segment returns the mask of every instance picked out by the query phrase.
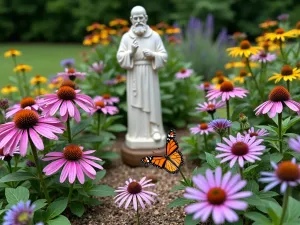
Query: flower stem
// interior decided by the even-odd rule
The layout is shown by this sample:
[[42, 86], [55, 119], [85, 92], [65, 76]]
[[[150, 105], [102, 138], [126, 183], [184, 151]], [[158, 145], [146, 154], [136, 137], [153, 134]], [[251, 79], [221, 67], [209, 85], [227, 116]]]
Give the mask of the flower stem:
[[283, 204], [282, 209], [283, 207], [281, 217], [279, 224], [280, 225], [282, 225], [283, 224], [285, 215], [287, 211], [288, 202], [290, 193], [290, 187], [288, 186], [286, 191], [284, 195], [284, 197]]
[[70, 184], [68, 198], [68, 203], [70, 203], [71, 198], [73, 190], [74, 184], [73, 182], [72, 184]]
[[189, 184], [186, 178], [179, 167], [178, 168], [178, 169], [180, 173], [184, 180], [184, 181], [186, 184], [187, 186]]
[[8, 160], [7, 162], [10, 174], [11, 172], [12, 174], [12, 171], [11, 160]]
[[242, 180], [243, 178], [243, 168], [239, 166], [239, 170], [241, 178]]
[[295, 59], [296, 57], [297, 59], [300, 53], [300, 36], [298, 36], [298, 49], [296, 55]]
[[287, 89], [290, 93], [290, 82], [291, 81], [287, 80]]
[[[230, 107], [229, 100], [226, 100], [226, 106], [227, 116], [227, 120], [230, 120]], [[230, 136], [230, 127], [228, 127], [228, 133]]]
[[100, 129], [101, 121], [101, 117], [100, 113], [97, 113], [97, 134], [100, 135]]
[[25, 94], [27, 97], [30, 96], [29, 89], [27, 82], [27, 80], [26, 75], [24, 70], [23, 73], [23, 78], [24, 86]]
[[137, 206], [136, 216], [137, 218], [137, 225], [140, 225], [140, 218], [139, 220], [140, 214], [139, 216], [138, 204]]
[[251, 74], [251, 78], [252, 78], [259, 93], [261, 98], [261, 100], [263, 100], [263, 96], [260, 89], [253, 72], [250, 66], [249, 58], [246, 58], [246, 65], [248, 69]]
[[280, 152], [281, 154], [283, 150], [282, 149], [283, 146], [281, 145], [283, 144], [282, 141], [282, 113], [279, 113], [278, 116], [278, 130], [279, 146]]
[[[18, 82], [18, 86], [21, 94], [21, 97], [25, 97], [23, 91], [23, 86], [22, 88], [20, 77], [18, 72], [16, 72]], [[14, 56], [12, 57], [15, 67], [17, 67], [17, 65], [16, 56]]]
[[41, 94], [41, 87], [40, 82], [37, 82], [38, 92], [38, 96], [42, 95]]
[[44, 181], [41, 169], [39, 162], [38, 153], [37, 155], [37, 150], [31, 139], [29, 135], [28, 136], [31, 147], [32, 153], [34, 157], [34, 160], [36, 165], [37, 171], [40, 181], [40, 183], [43, 189], [43, 191], [48, 203], [50, 203], [50, 199], [47, 188], [46, 189], [45, 181]]
[[72, 137], [70, 125], [70, 120], [68, 116], [67, 122], [67, 126], [68, 138], [68, 142], [71, 143], [72, 141]]
[[208, 152], [208, 145], [207, 140], [207, 136], [204, 132], [203, 138], [204, 137], [205, 150]]
[[288, 64], [287, 61], [287, 60], [284, 53], [282, 46], [282, 42], [280, 39], [280, 45], [279, 43], [280, 48], [280, 52], [282, 56], [284, 63], [284, 64]]

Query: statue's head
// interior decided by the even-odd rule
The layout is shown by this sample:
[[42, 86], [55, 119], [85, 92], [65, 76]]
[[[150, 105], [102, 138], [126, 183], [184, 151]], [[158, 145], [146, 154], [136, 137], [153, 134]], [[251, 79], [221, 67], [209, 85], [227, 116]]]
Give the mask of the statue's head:
[[132, 29], [135, 34], [139, 36], [141, 36], [146, 32], [147, 28], [147, 23], [148, 17], [146, 13], [146, 10], [141, 6], [136, 6], [131, 10], [131, 14], [130, 18], [132, 25]]

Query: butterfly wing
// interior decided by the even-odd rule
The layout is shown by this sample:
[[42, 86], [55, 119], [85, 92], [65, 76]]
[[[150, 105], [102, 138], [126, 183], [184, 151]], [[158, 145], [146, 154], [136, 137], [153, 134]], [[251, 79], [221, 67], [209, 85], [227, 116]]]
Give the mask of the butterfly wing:
[[179, 169], [184, 163], [183, 156], [181, 152], [177, 151], [173, 153], [169, 156], [168, 161], [171, 161], [172, 164], [178, 168], [177, 172], [176, 170], [177, 173]]
[[161, 169], [165, 167], [165, 165], [166, 161], [167, 161], [165, 157], [161, 156], [147, 156], [145, 157], [140, 161], [146, 165], [149, 165], [150, 164]]
[[176, 151], [177, 151], [179, 146], [178, 145], [178, 141], [177, 143], [176, 139], [169, 139], [169, 141], [167, 141], [166, 146], [166, 156], [169, 156]]

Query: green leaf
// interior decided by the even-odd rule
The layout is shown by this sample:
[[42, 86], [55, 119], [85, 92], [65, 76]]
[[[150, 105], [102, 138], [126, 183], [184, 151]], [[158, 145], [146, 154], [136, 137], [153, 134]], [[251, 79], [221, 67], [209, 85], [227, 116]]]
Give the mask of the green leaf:
[[249, 180], [247, 183], [247, 184], [245, 188], [245, 189], [250, 191], [254, 193], [260, 192], [259, 191], [259, 186], [257, 182], [253, 180]]
[[106, 170], [100, 170], [102, 171], [98, 171], [96, 174], [96, 177], [93, 181], [93, 183], [97, 183], [99, 181], [105, 176], [106, 172]]
[[278, 193], [270, 191], [266, 192], [262, 191], [261, 190], [258, 194], [259, 197], [262, 198], [271, 198], [279, 195], [278, 194]]
[[114, 189], [111, 187], [107, 185], [98, 185], [91, 188], [91, 189], [87, 191], [88, 194], [92, 196], [103, 197], [110, 196], [114, 196], [115, 194]]
[[212, 153], [205, 152], [206, 158], [207, 163], [213, 168], [215, 169], [219, 164], [219, 162], [214, 155], [210, 154]]
[[281, 153], [274, 153], [270, 155], [270, 160], [276, 163], [280, 162], [282, 160], [283, 156]]
[[13, 172], [15, 173], [11, 173], [5, 176], [0, 179], [0, 183], [10, 182], [17, 181], [21, 181], [33, 179], [37, 179], [38, 178], [33, 175], [33, 174], [26, 172]]
[[232, 113], [232, 115], [231, 120], [233, 121], [237, 120], [238, 117], [241, 112], [242, 112], [250, 106], [248, 103], [245, 103], [237, 105]]
[[283, 134], [287, 132], [286, 131], [290, 128], [295, 124], [300, 121], [300, 117], [296, 117], [291, 120], [289, 122], [286, 126], [283, 126]]
[[85, 208], [83, 204], [78, 202], [72, 202], [72, 204], [70, 204], [70, 209], [73, 214], [79, 217], [80, 217], [84, 214], [85, 210]]
[[172, 188], [170, 192], [174, 192], [180, 190], [184, 190], [185, 188], [185, 186], [181, 184], [179, 185], [177, 185]]
[[94, 135], [83, 135], [85, 136], [81, 136], [76, 139], [73, 140], [73, 143], [80, 143], [78, 144], [87, 143], [94, 143], [101, 142], [103, 141], [103, 137], [102, 136]]
[[285, 219], [286, 222], [290, 222], [300, 217], [300, 202], [291, 197], [289, 197], [287, 212], [287, 215]]
[[187, 215], [185, 218], [184, 225], [196, 225], [200, 223], [200, 219], [194, 220], [193, 219], [193, 215], [191, 214], [192, 215]]
[[46, 221], [48, 222], [46, 223], [49, 225], [71, 225], [70, 221], [65, 216], [61, 215], [56, 218], [51, 220]]
[[126, 126], [125, 126], [121, 124], [115, 124], [107, 128], [108, 131], [115, 132], [123, 132], [127, 130]]
[[269, 215], [272, 220], [272, 221], [274, 224], [278, 224], [280, 219], [280, 214], [281, 216], [282, 209], [278, 203], [268, 201], [267, 210], [268, 215]]
[[267, 217], [260, 213], [256, 212], [247, 212], [243, 215], [246, 217], [257, 223], [257, 225], [259, 224], [262, 225], [272, 225], [272, 223]]
[[47, 205], [46, 199], [39, 199], [34, 202], [33, 203], [35, 206], [34, 211], [36, 211], [42, 208]]
[[23, 187], [19, 186], [21, 187], [15, 188], [17, 189], [11, 188], [5, 188], [5, 195], [8, 203], [11, 204], [15, 204], [19, 202], [19, 201], [23, 201], [26, 202], [29, 198], [29, 190], [27, 188]]
[[170, 208], [176, 207], [183, 206], [190, 203], [194, 202], [195, 201], [183, 198], [178, 198], [169, 203], [167, 207]]
[[242, 172], [245, 174], [249, 173], [249, 172], [258, 166], [259, 165], [252, 165], [248, 167]]
[[65, 198], [63, 199], [57, 200], [51, 203], [48, 208], [47, 211], [47, 220], [52, 219], [56, 217], [62, 213], [63, 213], [67, 206], [68, 200], [69, 199]]
[[120, 155], [118, 153], [109, 151], [102, 151], [97, 155], [102, 159], [116, 159], [120, 157]]

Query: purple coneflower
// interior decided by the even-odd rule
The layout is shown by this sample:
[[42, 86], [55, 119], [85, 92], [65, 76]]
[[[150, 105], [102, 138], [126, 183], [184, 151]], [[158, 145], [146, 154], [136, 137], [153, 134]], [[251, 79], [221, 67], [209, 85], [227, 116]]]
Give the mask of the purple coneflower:
[[276, 55], [274, 54], [268, 53], [263, 50], [258, 53], [254, 55], [250, 56], [250, 60], [257, 62], [263, 63], [272, 62], [276, 60]]
[[97, 96], [94, 98], [94, 102], [101, 101], [102, 101], [107, 104], [110, 105], [114, 105], [112, 104], [117, 103], [121, 100], [117, 97], [114, 97], [109, 94], [105, 94], [101, 96]]
[[225, 101], [230, 99], [231, 98], [237, 97], [242, 98], [246, 96], [246, 93], [248, 93], [248, 91], [242, 88], [236, 87], [234, 87], [232, 83], [228, 81], [224, 81], [221, 85], [219, 90], [210, 90], [207, 95], [206, 97], [208, 97], [208, 100], [212, 100], [217, 98], [222, 97], [222, 101]]
[[295, 137], [297, 138], [290, 138], [288, 142], [290, 148], [295, 151], [299, 153], [300, 153], [300, 136]]
[[26, 201], [28, 202], [21, 201], [14, 205], [6, 212], [4, 217], [3, 220], [3, 225], [27, 225], [32, 224], [32, 220], [33, 220], [35, 205], [33, 204], [32, 206], [30, 200]]
[[227, 143], [225, 144], [221, 143], [217, 143], [217, 145], [216, 150], [219, 151], [224, 152], [216, 156], [216, 158], [222, 158], [221, 163], [225, 162], [230, 161], [230, 168], [232, 168], [236, 162], [238, 162], [240, 167], [244, 167], [245, 160], [250, 162], [253, 163], [257, 160], [261, 160], [258, 156], [263, 154], [263, 150], [264, 151], [266, 147], [262, 145], [260, 145], [263, 141], [263, 139], [257, 139], [255, 136], [251, 138], [249, 134], [243, 136], [239, 133], [238, 133], [236, 138], [230, 135], [228, 139], [224, 137], [223, 136], [223, 140]]
[[117, 107], [115, 106], [108, 105], [103, 101], [98, 101], [94, 99], [95, 106], [93, 110], [92, 109], [92, 113], [96, 113], [96, 112], [100, 113], [113, 115], [118, 113], [119, 111]]
[[62, 77], [65, 81], [66, 80], [68, 79], [73, 81], [77, 78], [82, 80], [86, 78], [86, 73], [78, 72], [73, 68], [65, 68], [65, 72], [61, 72], [57, 74], [58, 77]]
[[43, 169], [43, 172], [48, 176], [56, 173], [59, 169], [63, 167], [60, 177], [60, 182], [63, 183], [68, 176], [69, 183], [73, 184], [77, 176], [77, 178], [82, 185], [85, 181], [84, 173], [91, 179], [95, 179], [96, 173], [95, 169], [93, 167], [103, 170], [103, 167], [92, 160], [102, 161], [101, 159], [90, 155], [96, 151], [94, 150], [83, 151], [83, 147], [74, 144], [70, 144], [63, 149], [63, 152], [51, 152], [45, 155], [44, 161], [50, 161], [55, 160], [52, 162]]
[[75, 59], [73, 58], [67, 58], [69, 59], [65, 59], [61, 60], [60, 65], [65, 68], [71, 68], [75, 66]]
[[28, 109], [33, 110], [37, 112], [40, 109], [39, 104], [39, 99], [35, 99], [31, 97], [26, 97], [22, 99], [19, 104], [15, 104], [15, 105], [7, 109], [6, 116], [6, 118], [12, 117], [17, 112], [23, 109]]
[[193, 134], [197, 134], [200, 133], [200, 135], [206, 134], [207, 136], [210, 133], [214, 132], [214, 129], [212, 127], [208, 127], [210, 126], [206, 123], [202, 123], [198, 125], [198, 126], [190, 128], [190, 132]]
[[192, 204], [185, 207], [185, 212], [188, 214], [194, 214], [193, 219], [195, 220], [200, 218], [201, 222], [206, 222], [212, 213], [212, 218], [215, 224], [223, 224], [226, 220], [231, 223], [235, 222], [239, 220], [238, 215], [232, 210], [246, 210], [248, 206], [247, 202], [239, 200], [248, 197], [252, 195], [252, 193], [248, 191], [240, 191], [245, 187], [247, 183], [245, 180], [241, 180], [240, 174], [233, 175], [229, 170], [223, 177], [222, 175], [222, 171], [220, 167], [217, 167], [214, 175], [210, 169], [206, 170], [206, 176], [198, 175], [193, 177], [192, 180], [196, 188], [188, 187], [184, 190], [187, 192], [183, 196], [188, 199], [194, 200], [197, 202]]
[[79, 123], [81, 118], [80, 113], [76, 106], [77, 104], [81, 108], [87, 113], [91, 114], [94, 108], [94, 104], [92, 98], [84, 94], [80, 94], [80, 90], [76, 90], [69, 86], [61, 86], [56, 92], [55, 94], [48, 94], [44, 95], [40, 103], [43, 109], [44, 114], [52, 116], [59, 110], [59, 113], [65, 123], [69, 117], [73, 117]]
[[64, 127], [61, 122], [61, 121], [55, 118], [46, 116], [39, 116], [35, 111], [27, 109], [22, 109], [16, 113], [14, 117], [12, 122], [5, 123], [0, 125], [0, 148], [5, 147], [13, 151], [19, 144], [20, 148], [20, 155], [25, 156], [27, 151], [29, 138], [37, 149], [42, 150], [44, 149], [43, 141], [39, 135], [43, 136], [49, 139], [56, 140], [59, 138], [54, 133], [60, 134], [63, 133]]
[[186, 69], [184, 68], [182, 69], [178, 72], [176, 74], [176, 78], [179, 79], [183, 79], [191, 76], [193, 72], [193, 70], [191, 69]]
[[245, 136], [246, 135], [248, 134], [251, 136], [249, 137], [257, 136], [257, 138], [264, 136], [268, 136], [269, 134], [267, 130], [265, 129], [259, 129], [255, 131], [254, 127], [251, 127], [248, 131], [244, 131]]
[[215, 132], [221, 135], [223, 135], [226, 131], [228, 127], [229, 129], [232, 125], [232, 122], [229, 120], [221, 118], [222, 119], [216, 119], [210, 122], [209, 125], [211, 127], [215, 130]]
[[204, 111], [209, 113], [210, 114], [214, 114], [216, 111], [216, 109], [223, 108], [225, 106], [225, 102], [222, 101], [216, 102], [215, 98], [213, 101], [205, 102], [202, 104], [198, 104], [198, 106], [200, 106], [195, 109], [203, 112], [204, 112]]
[[110, 79], [112, 80], [108, 80], [104, 81], [104, 84], [108, 86], [113, 86], [117, 84], [116, 80], [114, 79]]
[[104, 65], [103, 61], [98, 61], [100, 62], [96, 62], [92, 63], [92, 64], [89, 68], [90, 71], [93, 71], [97, 73], [102, 73], [103, 69], [104, 69]]
[[282, 113], [283, 109], [283, 106], [286, 106], [292, 110], [297, 112], [300, 111], [300, 103], [296, 102], [297, 101], [292, 100], [289, 92], [285, 87], [281, 86], [277, 86], [270, 92], [269, 96], [269, 100], [263, 103], [257, 107], [254, 111], [256, 111], [255, 115], [265, 114], [270, 112], [269, 117], [271, 118], [275, 117], [277, 113]]
[[284, 193], [288, 187], [294, 187], [300, 184], [300, 166], [296, 163], [296, 159], [294, 158], [290, 161], [285, 161], [281, 162], [277, 165], [273, 162], [270, 163], [275, 171], [273, 172], [261, 172], [261, 175], [266, 177], [264, 177], [259, 179], [259, 181], [265, 183], [269, 183], [264, 189], [264, 191], [268, 191], [280, 184], [281, 184], [280, 190], [282, 194], [283, 193]]
[[289, 14], [285, 14], [287, 13], [283, 14], [281, 14], [276, 18], [280, 21], [287, 21], [289, 18]]
[[206, 91], [213, 90], [215, 87], [216, 86], [208, 82], [205, 82], [203, 83], [199, 86], [196, 87], [199, 88], [201, 90]]

